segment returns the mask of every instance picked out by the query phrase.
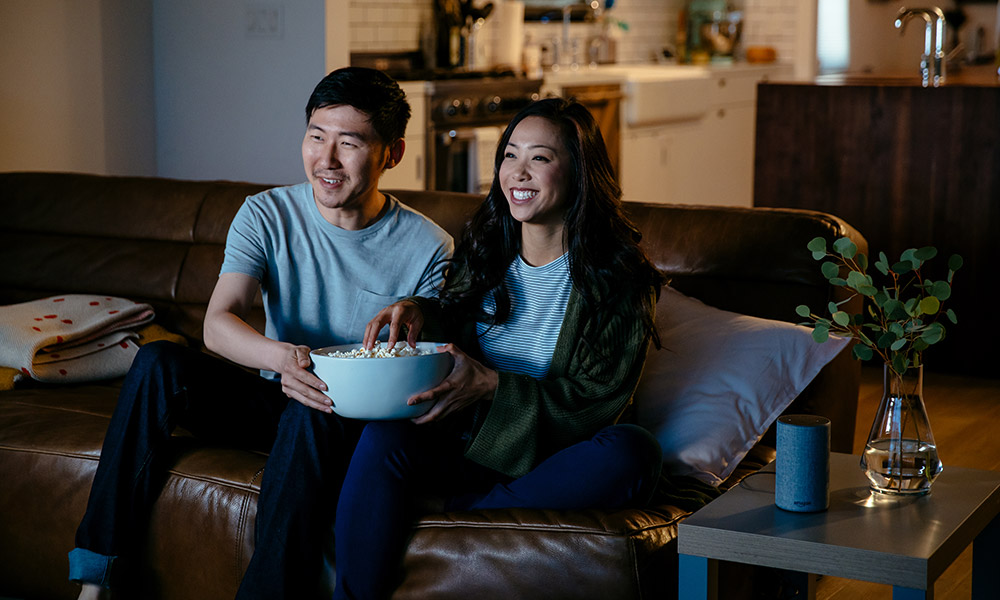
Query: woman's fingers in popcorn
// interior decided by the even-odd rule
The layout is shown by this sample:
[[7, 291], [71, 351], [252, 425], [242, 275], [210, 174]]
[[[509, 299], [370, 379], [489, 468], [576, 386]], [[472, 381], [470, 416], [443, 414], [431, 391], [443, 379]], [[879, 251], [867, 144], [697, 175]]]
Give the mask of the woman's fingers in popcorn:
[[411, 347], [415, 347], [418, 335], [423, 325], [423, 315], [418, 305], [411, 301], [404, 300], [393, 304], [383, 309], [367, 324], [362, 345], [369, 350], [373, 347], [382, 329], [387, 325], [389, 326], [389, 336], [387, 342], [388, 347], [393, 347], [399, 338], [401, 328], [405, 326], [407, 330], [407, 342]]

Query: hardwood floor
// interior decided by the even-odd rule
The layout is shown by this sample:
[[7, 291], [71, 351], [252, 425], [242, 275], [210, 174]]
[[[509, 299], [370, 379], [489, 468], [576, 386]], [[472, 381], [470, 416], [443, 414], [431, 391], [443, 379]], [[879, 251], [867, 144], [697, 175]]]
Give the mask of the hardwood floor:
[[[928, 372], [924, 374], [924, 397], [932, 429], [945, 470], [951, 466], [1000, 471], [1000, 379], [975, 378]], [[862, 369], [862, 380], [854, 442], [854, 454], [861, 455], [882, 391], [882, 367], [866, 366]], [[817, 587], [817, 600], [883, 600], [891, 598], [891, 586], [830, 577], [821, 577]], [[971, 593], [971, 549], [967, 549], [936, 582], [934, 592], [935, 600], [967, 600]]]

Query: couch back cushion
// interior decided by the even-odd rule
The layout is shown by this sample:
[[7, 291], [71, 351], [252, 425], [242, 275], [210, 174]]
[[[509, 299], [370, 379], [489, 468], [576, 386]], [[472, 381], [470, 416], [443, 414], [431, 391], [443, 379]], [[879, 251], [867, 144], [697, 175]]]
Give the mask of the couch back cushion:
[[[250, 183], [194, 181], [59, 173], [1, 173], [0, 188], [5, 191], [0, 207], [0, 304], [10, 304], [58, 294], [91, 293], [120, 296], [151, 304], [163, 326], [198, 342], [201, 338], [202, 320], [222, 262], [228, 225], [246, 197], [271, 186]], [[863, 238], [840, 218], [805, 210], [690, 206], [626, 203], [626, 211], [643, 233], [643, 245], [653, 262], [667, 274], [673, 287], [714, 307], [763, 318], [796, 321], [795, 306], [804, 303], [816, 308], [844, 299], [843, 289], [830, 286], [805, 246], [816, 235], [831, 239], [850, 234], [866, 252]], [[483, 198], [472, 194], [392, 190], [400, 200], [438, 222], [457, 239], [465, 222]], [[820, 375], [821, 386], [831, 386], [831, 391], [857, 395], [857, 367], [848, 356]], [[834, 432], [834, 448], [848, 452], [853, 431]], [[811, 397], [808, 392], [799, 400], [806, 412], [824, 411]], [[263, 312], [259, 299], [250, 323], [263, 330]]]

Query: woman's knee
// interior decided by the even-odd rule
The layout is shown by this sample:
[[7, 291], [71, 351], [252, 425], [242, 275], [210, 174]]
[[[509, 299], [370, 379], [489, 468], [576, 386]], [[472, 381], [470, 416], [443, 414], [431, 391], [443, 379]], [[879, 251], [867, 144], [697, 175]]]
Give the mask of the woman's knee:
[[598, 433], [595, 439], [599, 439], [609, 454], [606, 458], [617, 466], [614, 471], [622, 486], [629, 489], [629, 504], [645, 505], [652, 497], [659, 479], [662, 466], [662, 453], [660, 445], [654, 436], [644, 428], [630, 424], [621, 424], [608, 427]]
[[629, 424], [617, 424], [603, 428], [595, 437], [595, 441], [620, 456], [621, 462], [658, 465], [662, 460], [662, 450], [656, 438], [647, 430], [637, 425]]

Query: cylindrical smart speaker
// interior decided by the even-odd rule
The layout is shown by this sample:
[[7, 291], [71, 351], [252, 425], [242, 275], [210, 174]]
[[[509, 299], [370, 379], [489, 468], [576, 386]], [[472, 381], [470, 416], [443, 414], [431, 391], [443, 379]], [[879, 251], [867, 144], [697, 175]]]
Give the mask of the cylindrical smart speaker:
[[798, 512], [812, 512], [826, 510], [829, 505], [830, 437], [830, 420], [825, 417], [810, 415], [786, 415], [779, 418], [777, 422], [776, 476], [775, 503], [781, 509]]

